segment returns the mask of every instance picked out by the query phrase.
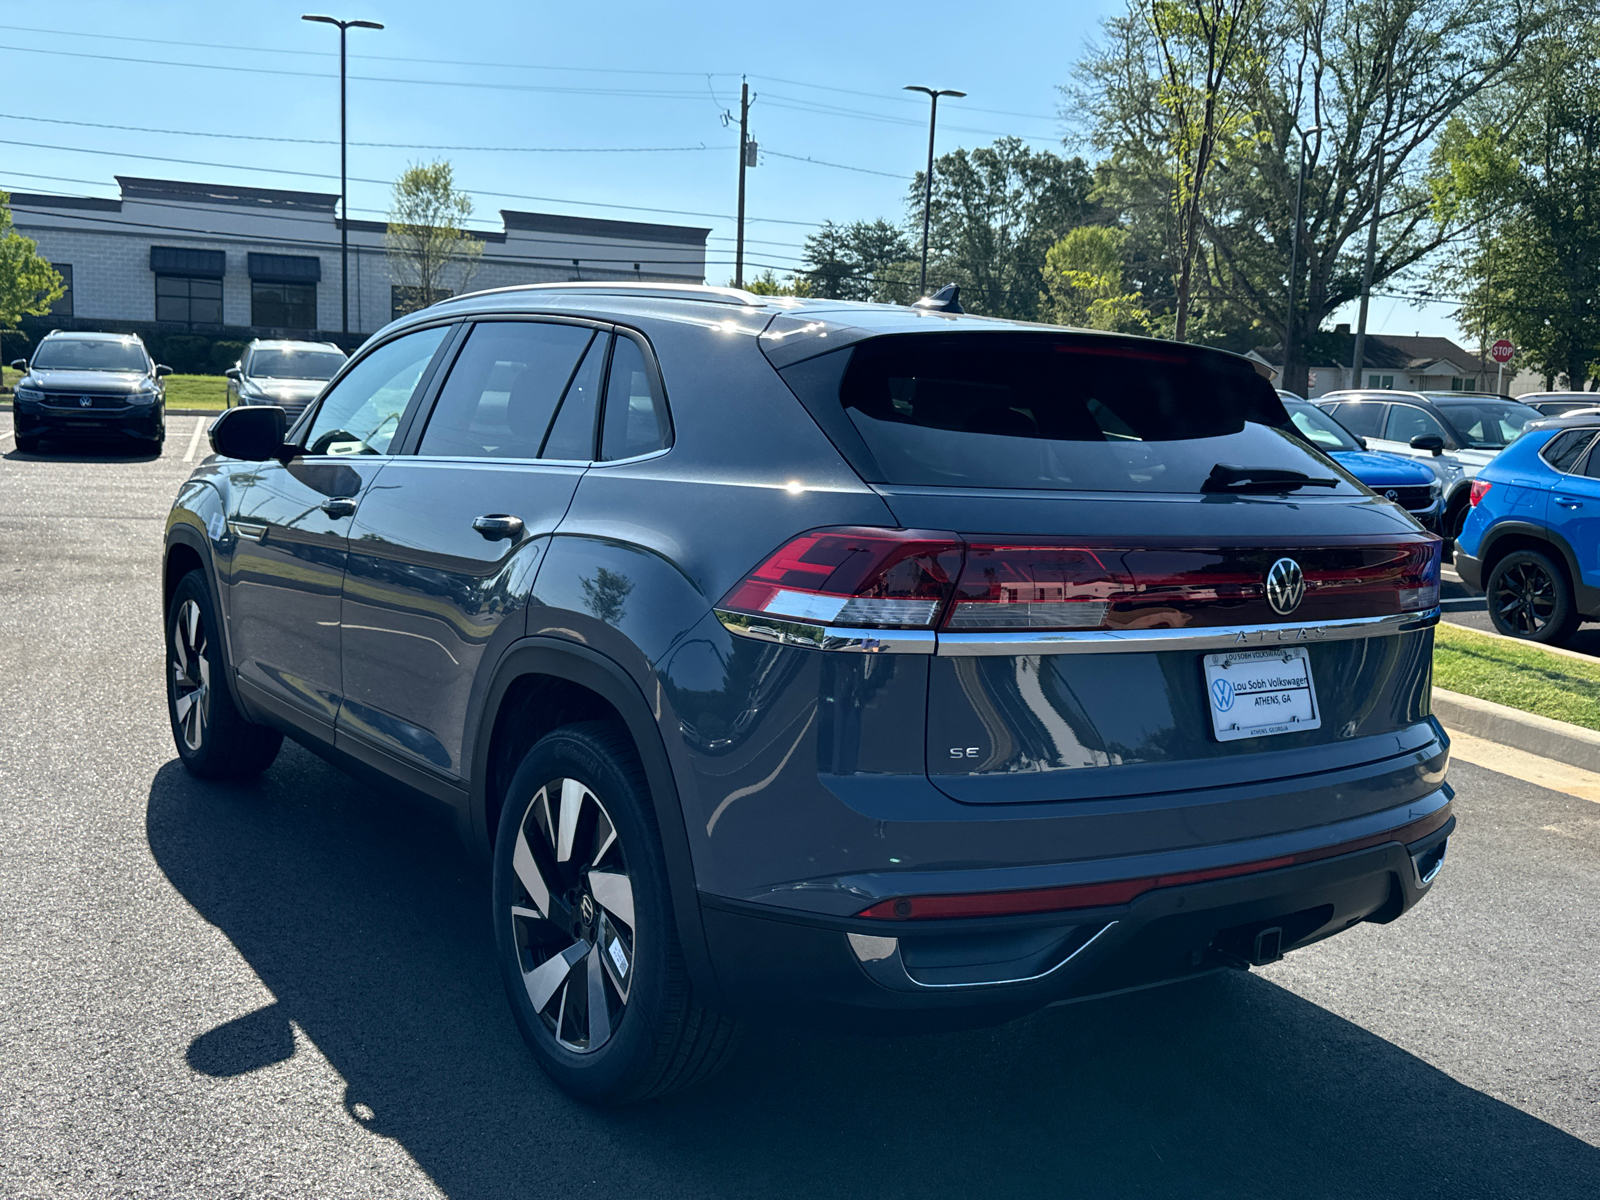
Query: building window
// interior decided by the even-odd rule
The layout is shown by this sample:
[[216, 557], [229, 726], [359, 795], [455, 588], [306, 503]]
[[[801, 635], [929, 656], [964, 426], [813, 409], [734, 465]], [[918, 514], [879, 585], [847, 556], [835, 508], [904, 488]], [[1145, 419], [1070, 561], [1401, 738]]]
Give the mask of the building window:
[[452, 293], [449, 289], [439, 288], [427, 289], [415, 286], [391, 285], [391, 319], [395, 319], [451, 297]]
[[1475, 377], [1452, 377], [1450, 385], [1450, 390], [1454, 391], [1471, 392], [1476, 390], [1476, 381]]
[[1373, 374], [1368, 376], [1367, 383], [1367, 388], [1386, 389], [1393, 389], [1394, 385], [1394, 375], [1379, 375]]
[[157, 276], [156, 281], [156, 321], [197, 325], [201, 324], [220, 325], [222, 321], [222, 300], [223, 288], [222, 279], [174, 276]]
[[74, 313], [73, 268], [70, 264], [52, 263], [53, 267], [61, 277], [65, 289], [62, 295], [52, 303], [49, 312], [52, 316], [72, 317]]
[[255, 326], [313, 331], [317, 327], [317, 288], [315, 284], [271, 283], [252, 280], [251, 291], [251, 324]]

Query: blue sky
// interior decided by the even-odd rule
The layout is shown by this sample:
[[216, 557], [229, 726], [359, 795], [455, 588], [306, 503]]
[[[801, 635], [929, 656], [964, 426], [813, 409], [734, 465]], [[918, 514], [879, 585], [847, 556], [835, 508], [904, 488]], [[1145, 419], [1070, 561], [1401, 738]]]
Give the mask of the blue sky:
[[[938, 151], [984, 144], [1005, 133], [1059, 151], [1066, 128], [1057, 89], [1118, 0], [1062, 4], [934, 0], [846, 5], [442, 3], [418, 0], [314, 0], [198, 3], [191, 0], [59, 0], [44, 5], [10, 2], [0, 17], [0, 182], [10, 189], [115, 196], [114, 173], [337, 192], [337, 31], [298, 19], [306, 11], [381, 21], [384, 31], [350, 31], [350, 215], [382, 220], [390, 181], [412, 162], [448, 157], [482, 224], [498, 229], [500, 208], [711, 226], [709, 279], [721, 283], [732, 275], [737, 129], [724, 127], [722, 113], [737, 115], [740, 75], [747, 75], [754, 94], [750, 127], [764, 154], [748, 178], [747, 262], [783, 272], [797, 265], [804, 236], [825, 219], [902, 218], [909, 178], [926, 157], [926, 99], [900, 90], [908, 82], [966, 90], [969, 98], [942, 102]], [[1445, 314], [1381, 298], [1372, 305], [1375, 332], [1456, 334]]]

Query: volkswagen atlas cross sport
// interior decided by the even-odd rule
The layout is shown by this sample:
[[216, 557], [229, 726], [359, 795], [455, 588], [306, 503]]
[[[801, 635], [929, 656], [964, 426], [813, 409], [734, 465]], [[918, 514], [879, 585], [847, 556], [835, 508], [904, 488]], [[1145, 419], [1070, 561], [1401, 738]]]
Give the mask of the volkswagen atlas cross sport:
[[226, 371], [228, 407], [247, 405], [273, 405], [283, 408], [287, 419], [293, 422], [344, 364], [346, 356], [338, 346], [331, 343], [256, 339], [247, 345], [238, 363]]
[[268, 767], [286, 734], [333, 761], [445, 802], [493, 865], [491, 919], [511, 1012], [542, 1067], [576, 1096], [611, 1103], [659, 1094], [707, 1075], [747, 1016], [887, 1032], [1003, 1021], [1052, 1004], [1267, 962], [1363, 922], [1392, 922], [1430, 889], [1453, 827], [1445, 734], [1428, 709], [1441, 542], [1297, 436], [1273, 389], [1243, 359], [1200, 347], [962, 316], [941, 300], [918, 309], [772, 298], [716, 288], [552, 284], [463, 295], [397, 321], [373, 337], [291, 427], [274, 406], [229, 409], [210, 429], [214, 452], [181, 488], [167, 526], [164, 580], [170, 720], [181, 760], [198, 776], [242, 776]]
[[18, 449], [28, 453], [37, 452], [43, 439], [132, 438], [158, 451], [165, 439], [164, 378], [171, 373], [169, 367], [155, 364], [137, 335], [51, 331], [40, 340], [31, 360], [17, 360], [11, 365], [24, 373], [14, 388], [14, 431]]

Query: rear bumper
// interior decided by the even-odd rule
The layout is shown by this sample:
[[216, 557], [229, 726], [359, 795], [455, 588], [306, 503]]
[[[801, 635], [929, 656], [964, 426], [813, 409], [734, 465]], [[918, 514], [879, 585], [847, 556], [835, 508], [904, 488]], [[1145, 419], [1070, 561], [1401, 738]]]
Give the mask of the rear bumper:
[[1360, 849], [1297, 865], [1147, 891], [1128, 904], [1000, 918], [912, 921], [829, 918], [703, 895], [702, 907], [709, 948], [726, 1004], [744, 1014], [780, 1015], [805, 1024], [889, 1032], [995, 1023], [1042, 1007], [1268, 961], [1361, 923], [1393, 921], [1425, 896], [1442, 864], [1445, 845], [1455, 826], [1446, 788], [1432, 797], [1391, 813], [1396, 840], [1351, 839]]
[[1454, 569], [1466, 585], [1476, 590], [1482, 590], [1482, 564], [1480, 559], [1464, 553], [1458, 542], [1453, 561]]

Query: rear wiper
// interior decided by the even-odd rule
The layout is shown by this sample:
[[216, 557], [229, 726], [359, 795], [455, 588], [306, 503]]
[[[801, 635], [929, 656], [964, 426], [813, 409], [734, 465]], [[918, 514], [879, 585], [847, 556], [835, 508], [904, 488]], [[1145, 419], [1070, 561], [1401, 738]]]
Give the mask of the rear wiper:
[[1312, 477], [1298, 471], [1267, 467], [1249, 467], [1219, 463], [1214, 466], [1200, 490], [1205, 493], [1229, 493], [1233, 494], [1282, 493], [1305, 487], [1338, 487], [1338, 479]]

